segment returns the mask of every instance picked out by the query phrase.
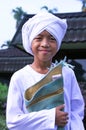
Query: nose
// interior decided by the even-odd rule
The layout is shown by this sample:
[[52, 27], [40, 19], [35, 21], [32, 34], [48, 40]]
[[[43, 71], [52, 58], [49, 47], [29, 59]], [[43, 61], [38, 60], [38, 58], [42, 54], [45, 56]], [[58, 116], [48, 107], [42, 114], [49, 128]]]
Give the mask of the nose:
[[43, 39], [42, 43], [41, 44], [42, 47], [44, 47], [48, 48], [49, 47], [49, 43], [48, 39]]

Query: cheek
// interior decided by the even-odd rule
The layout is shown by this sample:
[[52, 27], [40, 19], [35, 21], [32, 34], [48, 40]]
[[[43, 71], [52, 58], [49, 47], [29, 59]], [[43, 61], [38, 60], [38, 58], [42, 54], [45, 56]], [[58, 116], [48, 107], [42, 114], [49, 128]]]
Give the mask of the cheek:
[[58, 50], [58, 44], [56, 42], [56, 50]]
[[58, 49], [57, 43], [54, 47], [53, 45], [53, 54], [55, 55], [57, 53]]
[[32, 50], [33, 52], [36, 47], [36, 43], [33, 41], [31, 45]]
[[54, 55], [56, 55], [57, 51], [58, 51], [56, 47], [53, 52]]
[[58, 50], [58, 44], [56, 44], [58, 43], [54, 44], [53, 49], [55, 52]]

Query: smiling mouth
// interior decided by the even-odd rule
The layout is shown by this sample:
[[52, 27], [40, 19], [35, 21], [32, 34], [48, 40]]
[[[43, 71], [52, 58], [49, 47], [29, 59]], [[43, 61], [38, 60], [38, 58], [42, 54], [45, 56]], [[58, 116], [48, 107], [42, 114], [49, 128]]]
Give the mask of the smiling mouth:
[[50, 51], [48, 50], [41, 50], [40, 52], [46, 53], [50, 53]]
[[50, 52], [50, 50], [38, 50], [41, 51], [46, 52]]

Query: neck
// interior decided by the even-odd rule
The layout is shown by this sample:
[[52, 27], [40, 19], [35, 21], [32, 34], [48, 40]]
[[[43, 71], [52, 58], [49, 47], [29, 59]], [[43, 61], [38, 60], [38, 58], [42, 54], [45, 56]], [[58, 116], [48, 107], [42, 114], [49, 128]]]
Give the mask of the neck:
[[51, 62], [45, 62], [39, 63], [41, 62], [36, 62], [34, 61], [31, 65], [32, 68], [36, 71], [40, 73], [45, 74], [47, 73], [49, 69], [47, 69], [51, 66]]

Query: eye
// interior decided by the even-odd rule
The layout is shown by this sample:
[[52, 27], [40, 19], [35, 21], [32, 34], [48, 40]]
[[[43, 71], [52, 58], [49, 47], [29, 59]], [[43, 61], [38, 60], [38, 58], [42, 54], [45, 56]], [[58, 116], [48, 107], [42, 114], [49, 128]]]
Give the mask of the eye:
[[34, 40], [41, 41], [42, 39], [42, 37], [40, 36], [36, 36], [38, 37], [34, 38]]
[[50, 40], [56, 41], [56, 39], [52, 36], [50, 36]]

